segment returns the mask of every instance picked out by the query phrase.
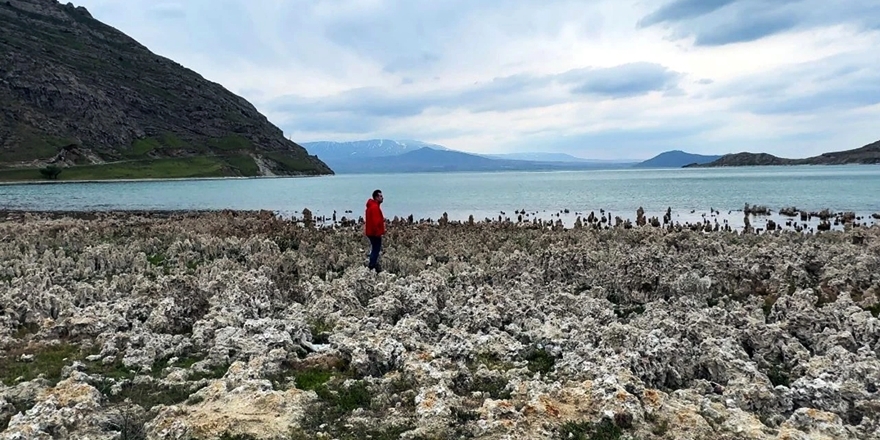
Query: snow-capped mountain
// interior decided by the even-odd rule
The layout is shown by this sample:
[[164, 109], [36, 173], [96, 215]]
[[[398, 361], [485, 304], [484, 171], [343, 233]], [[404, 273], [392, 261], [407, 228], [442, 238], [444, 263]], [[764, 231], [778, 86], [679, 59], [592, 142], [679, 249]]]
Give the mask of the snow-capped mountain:
[[375, 139], [347, 142], [339, 142], [325, 141], [300, 143], [312, 155], [316, 155], [322, 160], [352, 159], [359, 158], [395, 156], [427, 147], [436, 150], [448, 150], [448, 148], [434, 144], [411, 140], [400, 140]]

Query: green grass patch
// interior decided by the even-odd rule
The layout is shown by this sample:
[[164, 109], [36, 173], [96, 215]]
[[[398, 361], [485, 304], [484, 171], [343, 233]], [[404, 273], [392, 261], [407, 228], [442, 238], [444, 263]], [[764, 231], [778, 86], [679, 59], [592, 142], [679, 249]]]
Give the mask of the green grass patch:
[[511, 399], [511, 391], [507, 389], [509, 381], [498, 373], [485, 376], [476, 374], [482, 365], [488, 369], [494, 371], [505, 371], [513, 368], [513, 364], [502, 360], [499, 356], [494, 353], [476, 353], [473, 360], [467, 361], [468, 374], [462, 373], [457, 376], [453, 379], [452, 390], [458, 395], [468, 397], [474, 392], [481, 392], [487, 394], [493, 399]]
[[152, 265], [158, 267], [166, 265], [166, 255], [159, 253], [155, 254], [152, 254], [147, 257], [147, 261]]
[[[291, 384], [302, 390], [314, 391], [318, 398], [317, 402], [307, 408], [299, 429], [292, 431], [290, 439], [313, 438], [319, 432], [324, 432], [337, 439], [361, 439], [365, 438], [382, 439], [398, 438], [399, 434], [413, 428], [406, 426], [383, 427], [374, 425], [366, 426], [345, 421], [351, 412], [358, 409], [373, 411], [373, 395], [367, 383], [362, 380], [348, 380], [356, 378], [356, 374], [346, 365], [299, 367], [287, 364], [284, 370], [269, 378], [276, 389], [284, 389]], [[389, 385], [392, 393], [403, 397], [408, 391], [411, 395], [413, 383], [403, 378], [398, 378]], [[401, 397], [393, 402], [407, 400]], [[409, 400], [414, 401], [413, 394]]]
[[[175, 178], [221, 177], [230, 175], [228, 167], [221, 158], [213, 157], [191, 157], [181, 158], [152, 159], [96, 165], [78, 166], [65, 168], [57, 179], [68, 181], [83, 180]], [[0, 181], [16, 181], [39, 180], [43, 179], [38, 169], [9, 169], [0, 171]]]
[[45, 179], [37, 168], [7, 168], [5, 169], [0, 169], [0, 181], [28, 181], [45, 180]]
[[170, 132], [166, 132], [159, 136], [160, 143], [164, 146], [169, 148], [178, 149], [187, 147], [187, 143], [178, 138], [175, 134]]
[[108, 399], [111, 403], [121, 403], [127, 400], [148, 410], [157, 405], [173, 405], [185, 402], [194, 390], [187, 384], [163, 385], [150, 382], [145, 382], [135, 383], [130, 381], [121, 386], [120, 393], [106, 395]]
[[340, 378], [333, 381], [317, 386], [315, 390], [319, 398], [319, 403], [308, 407], [301, 423], [301, 428], [291, 433], [291, 438], [313, 438], [317, 432], [324, 432], [330, 434], [332, 438], [343, 439], [361, 439], [365, 438], [382, 439], [389, 439], [398, 438], [399, 434], [412, 428], [402, 427], [400, 431], [396, 428], [385, 428], [374, 426], [355, 425], [346, 422], [346, 418], [351, 411], [360, 408], [367, 409], [370, 405], [372, 397], [365, 381], [356, 381], [346, 386]]
[[205, 371], [201, 371], [195, 372], [189, 376], [189, 380], [194, 381], [199, 381], [203, 379], [208, 379], [210, 380], [222, 378], [226, 373], [228, 371], [229, 365], [225, 364], [217, 365], [209, 368]]
[[29, 335], [37, 333], [40, 329], [39, 325], [35, 323], [30, 323], [19, 326], [11, 336], [15, 339], [23, 339]]
[[[126, 179], [198, 178], [240, 176], [259, 176], [259, 169], [251, 156], [241, 155], [234, 155], [225, 157], [217, 156], [179, 158], [145, 159], [95, 165], [76, 166], [64, 168], [56, 180], [67, 181], [90, 180]], [[29, 181], [46, 180], [38, 168], [8, 168], [0, 170], [0, 181]]]
[[372, 396], [367, 387], [366, 382], [358, 380], [347, 386], [340, 384], [335, 384], [332, 387], [324, 385], [318, 386], [315, 390], [319, 397], [330, 405], [331, 409], [335, 411], [348, 412], [358, 408], [366, 408], [371, 402]]
[[133, 142], [130, 149], [124, 152], [123, 154], [128, 157], [142, 157], [157, 149], [161, 148], [161, 144], [157, 139], [151, 138], [145, 138], [143, 139], [138, 139]]
[[302, 172], [315, 171], [315, 166], [304, 156], [297, 156], [291, 153], [279, 152], [266, 152], [264, 156], [280, 164], [284, 169], [288, 171]]
[[[187, 369], [191, 368], [195, 363], [204, 359], [204, 355], [189, 355], [187, 356], [179, 357], [170, 366], [169, 363], [170, 357], [155, 362], [151, 367], [150, 375], [156, 378], [160, 377], [165, 368], [171, 367]], [[224, 366], [219, 366], [211, 369], [206, 373], [199, 373], [201, 377], [208, 378], [222, 377], [225, 373], [228, 367]], [[194, 381], [199, 379], [190, 379]], [[221, 367], [223, 371], [220, 373]]]
[[508, 380], [501, 376], [478, 376], [472, 373], [470, 375], [466, 374], [460, 374], [453, 379], [451, 389], [458, 395], [464, 397], [470, 397], [471, 393], [478, 392], [486, 394], [491, 398], [497, 400], [505, 400], [511, 398], [511, 391], [507, 388], [508, 384]]
[[309, 325], [313, 340], [314, 343], [319, 344], [325, 344], [329, 343], [329, 337], [335, 325], [335, 324], [322, 317], [309, 322]]
[[[118, 356], [116, 361], [105, 365], [100, 361], [86, 362], [85, 372], [92, 376], [90, 383], [104, 395], [110, 403], [119, 404], [127, 400], [148, 410], [157, 405], [173, 405], [189, 400], [191, 393], [195, 391], [197, 385], [191, 382], [182, 384], [164, 385], [155, 382], [167, 364], [168, 358], [155, 363], [147, 375], [140, 375], [137, 371], [131, 370], [122, 363], [122, 357]], [[201, 358], [197, 356], [184, 356], [175, 361], [172, 366], [189, 368]], [[113, 386], [121, 383], [120, 390], [116, 395], [112, 393]], [[217, 368], [206, 373], [202, 376], [215, 376]], [[202, 378], [197, 375], [190, 381], [197, 381]], [[136, 377], [140, 380], [135, 382]]]
[[764, 301], [762, 305], [762, 310], [765, 317], [769, 317], [772, 311], [773, 307], [778, 299], [778, 295], [773, 294], [769, 294], [764, 297]]
[[414, 426], [408, 425], [399, 426], [377, 427], [375, 425], [353, 424], [341, 427], [337, 426], [330, 426], [326, 427], [325, 431], [333, 433], [331, 437], [319, 437], [307, 430], [302, 428], [296, 428], [291, 431], [288, 437], [291, 440], [310, 440], [318, 438], [332, 438], [340, 440], [360, 440], [364, 439], [381, 440], [396, 440], [401, 438], [401, 434], [416, 428]]
[[136, 372], [131, 370], [122, 363], [122, 356], [117, 356], [116, 360], [112, 363], [104, 365], [101, 361], [87, 362], [86, 372], [95, 375], [95, 374], [100, 375], [106, 379], [119, 380], [132, 379], [136, 376]]
[[327, 383], [332, 379], [336, 378], [335, 383], [355, 377], [355, 373], [343, 365], [329, 366], [320, 366], [298, 367], [285, 362], [279, 372], [269, 377], [268, 378], [276, 389], [282, 390], [287, 389], [288, 385], [292, 383], [300, 390], [314, 391], [321, 396], [322, 394], [326, 396], [329, 391]]
[[247, 139], [239, 135], [231, 135], [220, 138], [208, 140], [207, 144], [211, 149], [225, 151], [248, 150], [252, 148], [252, 143]]
[[624, 432], [615, 422], [609, 419], [604, 419], [599, 422], [578, 422], [570, 421], [565, 423], [561, 426], [558, 438], [562, 440], [616, 440], [621, 438]]
[[555, 358], [545, 350], [532, 347], [526, 350], [523, 356], [528, 363], [528, 369], [532, 372], [539, 372], [545, 375], [552, 371], [555, 365]]
[[[8, 350], [5, 356], [0, 356], [0, 381], [9, 386], [17, 383], [20, 377], [22, 382], [32, 380], [42, 376], [54, 385], [60, 380], [62, 368], [71, 364], [82, 357], [82, 352], [78, 346], [67, 343], [62, 343], [57, 345], [45, 346], [35, 350]], [[21, 354], [33, 356], [32, 360], [28, 361], [21, 360]]]
[[303, 390], [317, 390], [322, 388], [330, 379], [335, 372], [316, 368], [312, 368], [298, 373], [295, 376], [295, 384], [298, 389]]
[[258, 166], [251, 155], [232, 155], [224, 158], [225, 163], [229, 165], [233, 170], [237, 171], [237, 175], [248, 177], [257, 176], [261, 174]]
[[0, 150], [0, 162], [17, 162], [48, 159], [54, 157], [64, 146], [75, 143], [73, 139], [34, 133], [31, 129], [20, 124], [13, 132], [13, 137], [14, 141], [11, 146]]
[[234, 434], [236, 435], [231, 434], [227, 431], [222, 434], [219, 438], [219, 440], [257, 440], [257, 438], [249, 434]]
[[880, 318], [880, 302], [877, 303], [871, 306], [861, 306], [863, 310], [868, 311], [876, 318]]
[[475, 354], [474, 360], [470, 363], [469, 368], [475, 370], [479, 364], [485, 365], [486, 369], [504, 371], [514, 368], [514, 364], [511, 362], [503, 360], [501, 357], [494, 353], [488, 352], [484, 352]]
[[779, 386], [781, 385], [786, 387], [790, 385], [790, 372], [784, 369], [777, 365], [772, 365], [770, 369], [767, 373], [767, 375], [771, 383], [775, 386]]

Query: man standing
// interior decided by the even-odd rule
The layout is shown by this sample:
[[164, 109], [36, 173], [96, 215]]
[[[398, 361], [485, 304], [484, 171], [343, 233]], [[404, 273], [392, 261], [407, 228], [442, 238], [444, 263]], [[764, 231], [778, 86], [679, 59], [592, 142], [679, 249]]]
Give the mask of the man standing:
[[372, 198], [367, 200], [366, 204], [365, 223], [365, 235], [369, 238], [371, 245], [371, 250], [368, 269], [375, 269], [378, 274], [382, 271], [381, 267], [378, 263], [379, 254], [381, 249], [382, 241], [382, 237], [385, 232], [385, 220], [380, 206], [383, 201], [383, 193], [378, 189], [372, 192]]

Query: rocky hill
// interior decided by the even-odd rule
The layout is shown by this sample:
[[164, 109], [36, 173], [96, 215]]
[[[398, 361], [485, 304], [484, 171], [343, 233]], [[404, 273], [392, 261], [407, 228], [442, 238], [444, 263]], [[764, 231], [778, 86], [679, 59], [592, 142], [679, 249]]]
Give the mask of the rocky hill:
[[806, 159], [808, 164], [847, 164], [851, 163], [870, 164], [880, 164], [880, 141], [878, 141], [860, 148], [846, 151], [825, 153], [818, 156]]
[[633, 167], [640, 168], [676, 168], [695, 163], [708, 163], [721, 158], [723, 156], [715, 155], [702, 155], [689, 153], [678, 150], [674, 150], [664, 152], [652, 158], [637, 164]]
[[710, 167], [743, 166], [788, 165], [832, 165], [855, 164], [880, 164], [880, 140], [871, 144], [856, 149], [826, 153], [817, 156], [801, 159], [794, 159], [782, 158], [766, 153], [754, 153], [744, 152], [725, 155], [714, 161], [703, 164], [690, 164], [685, 167]]
[[63, 168], [60, 178], [180, 177], [332, 174], [328, 166], [289, 139], [248, 101], [173, 61], [157, 55], [123, 33], [94, 19], [85, 8], [59, 4], [56, 0], [11, 0], [0, 2], [0, 166], [0, 180], [40, 178], [35, 169], [51, 164]]

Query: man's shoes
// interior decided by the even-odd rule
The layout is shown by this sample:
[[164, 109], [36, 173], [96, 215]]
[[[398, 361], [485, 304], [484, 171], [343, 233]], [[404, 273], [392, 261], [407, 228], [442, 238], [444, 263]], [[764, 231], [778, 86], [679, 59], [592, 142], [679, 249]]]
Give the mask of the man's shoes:
[[368, 264], [368, 270], [375, 270], [377, 274], [382, 272], [381, 264], [371, 265]]

